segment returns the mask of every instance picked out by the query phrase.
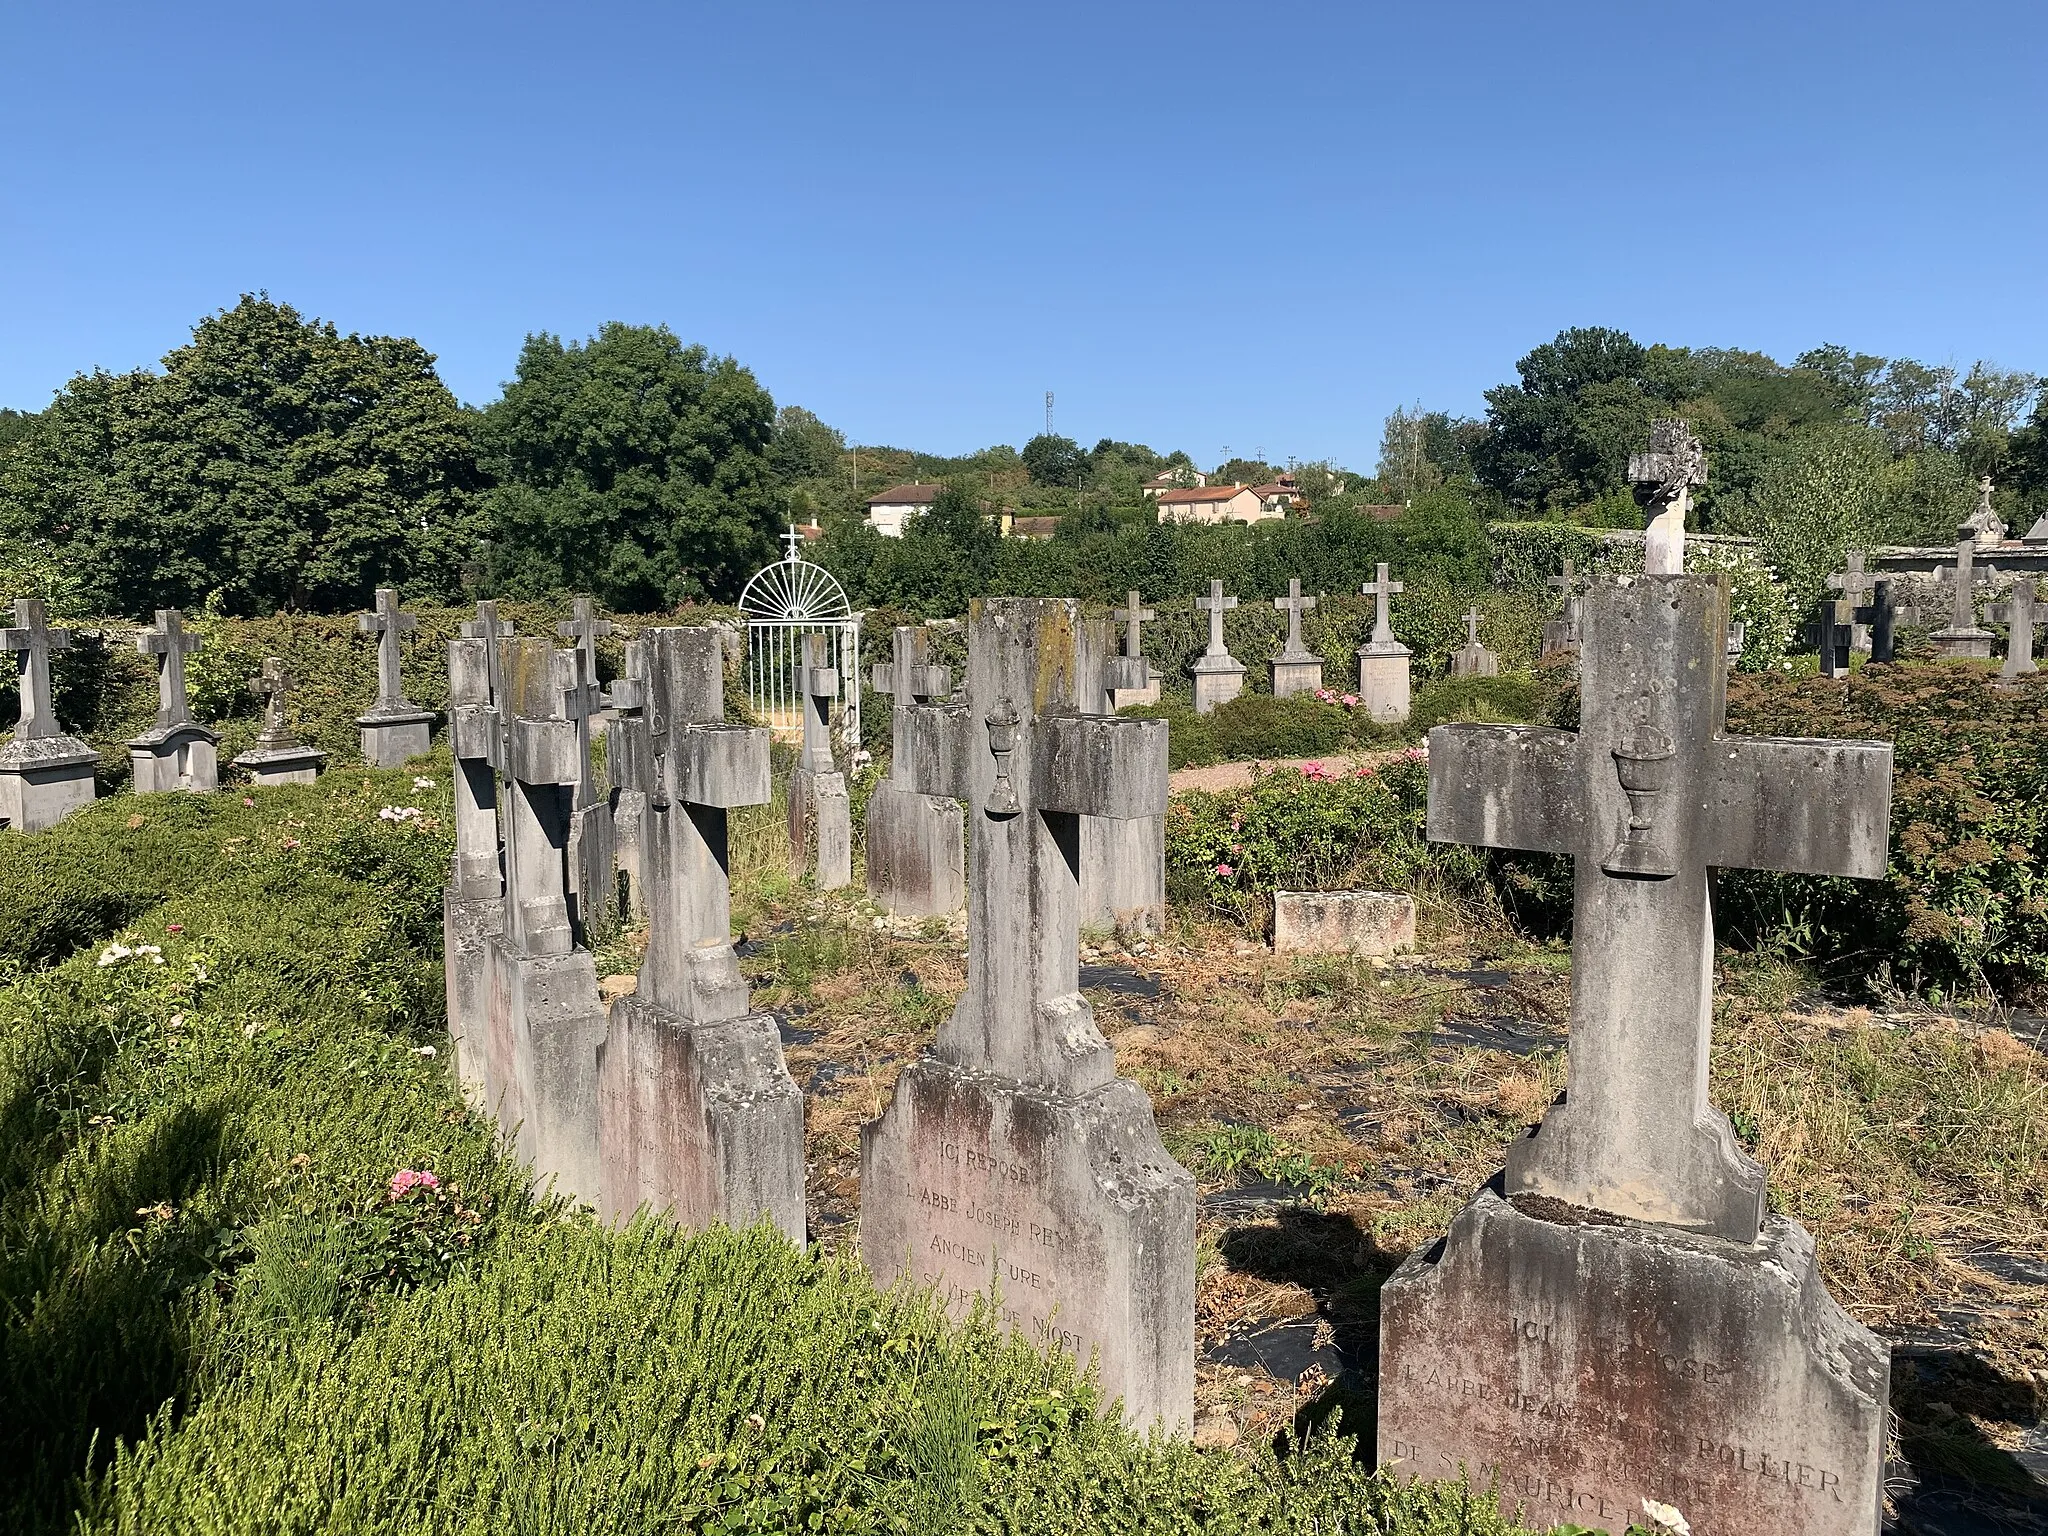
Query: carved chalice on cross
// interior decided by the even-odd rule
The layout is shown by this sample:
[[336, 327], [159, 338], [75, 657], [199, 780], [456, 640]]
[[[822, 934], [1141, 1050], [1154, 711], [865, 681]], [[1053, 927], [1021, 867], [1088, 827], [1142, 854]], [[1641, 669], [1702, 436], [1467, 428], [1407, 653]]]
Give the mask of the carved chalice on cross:
[[1020, 718], [1010, 700], [1006, 698], [985, 719], [996, 767], [996, 779], [985, 806], [988, 814], [1000, 816], [1015, 815], [1022, 809], [1010, 774], [1010, 759], [1018, 744]]
[[1625, 832], [1601, 865], [1604, 871], [1614, 875], [1661, 879], [1678, 874], [1678, 865], [1656, 833], [1655, 812], [1657, 799], [1670, 785], [1677, 752], [1670, 735], [1646, 723], [1639, 723], [1612, 751], [1620, 784], [1628, 798], [1630, 813]]

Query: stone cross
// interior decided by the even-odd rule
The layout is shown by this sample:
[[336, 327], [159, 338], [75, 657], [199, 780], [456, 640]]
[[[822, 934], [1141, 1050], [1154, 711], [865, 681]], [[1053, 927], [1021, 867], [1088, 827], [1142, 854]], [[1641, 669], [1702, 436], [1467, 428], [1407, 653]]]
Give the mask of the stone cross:
[[1572, 854], [1576, 862], [1569, 1091], [1534, 1134], [1510, 1148], [1505, 1190], [1749, 1243], [1764, 1217], [1764, 1178], [1706, 1095], [1713, 970], [1710, 870], [1737, 867], [1877, 879], [1886, 869], [1892, 754], [1889, 744], [1731, 736], [1724, 733], [1726, 577], [1604, 578], [1586, 596], [1580, 730], [1452, 724], [1430, 732], [1427, 831], [1431, 840]]
[[635, 743], [622, 754], [626, 787], [646, 794], [648, 943], [636, 996], [665, 1013], [697, 1023], [741, 1017], [748, 1012], [748, 985], [739, 971], [730, 931], [728, 810], [765, 803], [771, 798], [768, 732], [725, 722], [722, 642], [716, 630], [706, 627], [663, 627], [644, 632], [636, 659], [643, 671], [635, 691], [643, 701], [636, 714], [619, 722], [621, 737]]
[[[1865, 595], [1875, 591], [1876, 575], [1865, 570], [1865, 552], [1851, 549], [1845, 556], [1845, 569], [1825, 578], [1828, 589], [1842, 593], [1844, 601], [1855, 611], [1866, 607]], [[1849, 621], [1851, 625], [1850, 647], [1855, 650], [1869, 652], [1871, 643], [1869, 625], [1852, 611]]]
[[822, 774], [835, 771], [830, 732], [830, 713], [832, 702], [839, 696], [839, 674], [831, 659], [828, 638], [821, 633], [810, 632], [803, 635], [802, 691], [804, 698], [803, 734], [799, 770]]
[[1568, 555], [1562, 557], [1562, 573], [1545, 578], [1545, 585], [1559, 590], [1567, 615], [1572, 608], [1575, 595], [1575, 565], [1572, 557]]
[[1983, 545], [1996, 545], [2003, 542], [2008, 531], [2006, 524], [1998, 516], [1992, 505], [1993, 480], [1986, 474], [1979, 481], [1979, 500], [1976, 508], [1964, 525], [1974, 542]]
[[1195, 599], [1196, 607], [1209, 611], [1209, 637], [1206, 655], [1228, 656], [1223, 629], [1223, 613], [1238, 606], [1238, 598], [1223, 596], [1223, 583], [1221, 579], [1211, 579], [1209, 595]]
[[912, 705], [905, 712], [909, 789], [967, 801], [971, 828], [967, 988], [937, 1039], [936, 1052], [957, 1066], [995, 1072], [1067, 1093], [1088, 1093], [1113, 1077], [1111, 1055], [1078, 988], [1078, 820], [1082, 815], [1127, 819], [1164, 815], [1166, 796], [1164, 723], [1086, 714], [1095, 680], [1086, 676], [1077, 605], [1065, 600], [978, 599], [969, 607], [970, 652], [965, 703]]
[[590, 746], [589, 715], [603, 706], [598, 673], [596, 642], [599, 637], [613, 633], [616, 627], [612, 622], [593, 618], [591, 600], [585, 596], [574, 599], [572, 620], [557, 623], [557, 634], [574, 641], [583, 686], [593, 691], [585, 696], [578, 724], [580, 745], [583, 752], [583, 770], [578, 782], [576, 804], [578, 810], [590, 807], [596, 800], [595, 775]]
[[46, 605], [43, 599], [23, 598], [14, 601], [15, 626], [0, 630], [0, 646], [11, 652], [25, 653], [20, 689], [20, 716], [15, 735], [17, 742], [56, 737], [64, 734], [55, 716], [52, 694], [51, 651], [72, 648], [72, 631], [48, 627]]
[[501, 628], [494, 601], [479, 602], [477, 618], [461, 624], [461, 637], [448, 643], [450, 683], [449, 714], [455, 810], [456, 850], [453, 883], [458, 899], [492, 899], [502, 895], [503, 874], [500, 860], [496, 768], [503, 763], [506, 721], [501, 705], [503, 682], [499, 643], [511, 635], [511, 625]]
[[417, 713], [417, 706], [405, 698], [402, 690], [400, 636], [416, 629], [418, 620], [413, 613], [400, 611], [396, 590], [381, 587], [376, 590], [374, 611], [357, 616], [358, 633], [377, 636], [378, 652], [378, 696], [371, 714]]
[[1463, 618], [1468, 631], [1467, 647], [1475, 649], [1481, 648], [1478, 632], [1481, 616], [1474, 604]]
[[1125, 626], [1121, 652], [1125, 657], [1135, 659], [1142, 657], [1141, 625], [1156, 618], [1155, 610], [1142, 607], [1138, 589], [1128, 589], [1126, 607], [1113, 611], [1113, 618]]
[[896, 626], [892, 633], [892, 662], [875, 664], [871, 670], [871, 687], [901, 706], [944, 698], [953, 691], [951, 668], [930, 662], [930, 631], [921, 625]]
[[2015, 583], [2005, 601], [1991, 605], [1989, 612], [1990, 620], [2008, 625], [2007, 654], [2000, 673], [2001, 677], [2010, 678], [2037, 671], [2033, 650], [2037, 589], [2033, 579], [2022, 575]]
[[1646, 513], [1645, 572], [1652, 575], [1683, 573], [1685, 517], [1690, 508], [1692, 489], [1705, 485], [1705, 459], [1702, 445], [1682, 419], [1661, 419], [1652, 423], [1647, 452], [1631, 455], [1627, 471], [1637, 503]]
[[1376, 580], [1362, 584], [1361, 594], [1376, 597], [1376, 611], [1375, 624], [1370, 643], [1377, 646], [1393, 643], [1390, 621], [1390, 597], [1404, 592], [1404, 583], [1389, 579], [1389, 566], [1387, 562], [1378, 562]]
[[500, 655], [501, 672], [496, 686], [504, 727], [501, 771], [507, 790], [503, 801], [506, 868], [505, 937], [515, 949], [529, 956], [568, 955], [577, 948], [578, 937], [569, 902], [567, 853], [571, 808], [569, 794], [578, 778], [579, 711], [586, 710], [594, 691], [584, 684], [574, 651], [556, 649], [541, 639], [520, 639], [485, 648]]
[[1301, 625], [1304, 612], [1317, 607], [1317, 598], [1302, 596], [1300, 579], [1290, 579], [1288, 597], [1273, 599], [1273, 607], [1288, 614], [1288, 636], [1283, 652], [1284, 659], [1308, 655], [1301, 634]]
[[180, 610], [172, 609], [156, 610], [156, 628], [140, 631], [134, 639], [140, 654], [160, 656], [159, 677], [160, 700], [155, 723], [161, 729], [192, 723], [184, 672], [184, 656], [202, 648], [202, 638], [184, 631]]
[[263, 748], [297, 746], [286, 724], [286, 701], [291, 681], [279, 657], [265, 657], [259, 676], [248, 684], [248, 692], [265, 699], [264, 725], [257, 739], [258, 745]]
[[1976, 624], [1974, 589], [1978, 579], [1974, 571], [1975, 539], [1966, 533], [1958, 540], [1956, 560], [1954, 566], [1939, 568], [1937, 577], [1952, 588], [1950, 629], [1957, 632], [1975, 630]]

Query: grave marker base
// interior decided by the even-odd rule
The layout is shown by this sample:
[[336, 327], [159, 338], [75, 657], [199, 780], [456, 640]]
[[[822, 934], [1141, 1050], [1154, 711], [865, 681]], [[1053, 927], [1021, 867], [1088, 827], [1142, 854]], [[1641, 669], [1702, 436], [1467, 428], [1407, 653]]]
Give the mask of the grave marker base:
[[1164, 932], [1166, 917], [1164, 885], [1164, 819], [1156, 817], [1120, 819], [1080, 817], [1079, 924], [1084, 929], [1152, 936]]
[[10, 830], [28, 832], [49, 828], [73, 812], [93, 803], [96, 797], [95, 771], [99, 754], [77, 738], [61, 735], [9, 741], [0, 751], [0, 824]]
[[1323, 686], [1323, 658], [1316, 656], [1288, 657], [1284, 655], [1270, 662], [1273, 697], [1282, 698], [1303, 694], [1312, 694]]
[[598, 1054], [600, 1148], [603, 1166], [598, 1205], [602, 1217], [624, 1221], [644, 1206], [693, 1231], [719, 1222], [743, 1230], [765, 1216], [795, 1245], [802, 1248], [806, 1234], [802, 1095], [784, 1064], [775, 1020], [760, 1014], [693, 1025], [632, 995], [613, 1001], [608, 1034]]
[[598, 993], [593, 956], [585, 949], [557, 955], [528, 955], [497, 933], [488, 939], [489, 1074], [486, 1089], [501, 1129], [512, 1138], [517, 1157], [530, 1168], [535, 1187], [594, 1203], [601, 1193], [597, 1124], [597, 1052], [606, 1034], [606, 1013]]
[[477, 1108], [486, 1108], [487, 1056], [489, 1048], [489, 944], [491, 936], [503, 930], [503, 903], [500, 897], [463, 897], [450, 887], [443, 897], [445, 1000], [451, 1041], [455, 1054], [458, 1078], [466, 1099]]
[[1412, 652], [1398, 641], [1385, 647], [1369, 644], [1357, 652], [1359, 664], [1359, 696], [1371, 719], [1380, 723], [1403, 723], [1409, 718], [1411, 706], [1411, 678]]
[[1085, 1362], [1098, 1356], [1105, 1398], [1122, 1400], [1127, 1423], [1183, 1432], [1192, 1418], [1194, 1371], [1194, 1179], [1165, 1152], [1143, 1090], [1121, 1078], [1073, 1098], [926, 1056], [904, 1069], [885, 1114], [863, 1128], [861, 1257], [883, 1286], [900, 1279], [934, 1291], [957, 1316], [996, 1292], [1006, 1319], [1035, 1345], [1058, 1344]]
[[820, 890], [838, 889], [852, 883], [850, 801], [842, 772], [821, 773], [800, 769], [791, 774], [788, 795], [788, 825], [793, 873], [801, 875], [815, 853], [815, 887]]
[[1245, 667], [1227, 655], [1221, 656], [1204, 655], [1195, 662], [1193, 669], [1193, 697], [1196, 714], [1205, 714], [1237, 697], [1242, 690]]
[[218, 789], [218, 734], [197, 725], [180, 725], [161, 731], [153, 730], [129, 741], [134, 793], [181, 791], [210, 794]]
[[1382, 1289], [1378, 1456], [1404, 1477], [1457, 1478], [1462, 1468], [1477, 1490], [1497, 1481], [1504, 1506], [1540, 1528], [1565, 1520], [1618, 1534], [1645, 1517], [1645, 1498], [1676, 1508], [1702, 1536], [1876, 1536], [1881, 1513], [1889, 1363], [1887, 1347], [1837, 1306], [1818, 1275], [1811, 1235], [1787, 1217], [1770, 1217], [1756, 1244], [1740, 1244], [1619, 1219], [1525, 1196], [1511, 1203], [1493, 1183], [1464, 1208], [1444, 1241], [1411, 1256]]
[[1928, 638], [1939, 655], [1946, 658], [1991, 659], [1995, 637], [1990, 631], [1972, 629], [1964, 630], [1950, 628], [1931, 632]]
[[430, 749], [433, 712], [422, 712], [394, 715], [367, 715], [358, 719], [363, 757], [370, 766], [381, 768], [400, 768], [413, 758], [426, 755]]
[[326, 753], [307, 747], [256, 748], [245, 752], [233, 759], [233, 766], [246, 772], [255, 786], [265, 787], [316, 782]]
[[866, 885], [871, 898], [893, 915], [919, 917], [949, 916], [965, 909], [965, 818], [960, 801], [911, 792], [885, 782], [871, 792], [865, 811]]

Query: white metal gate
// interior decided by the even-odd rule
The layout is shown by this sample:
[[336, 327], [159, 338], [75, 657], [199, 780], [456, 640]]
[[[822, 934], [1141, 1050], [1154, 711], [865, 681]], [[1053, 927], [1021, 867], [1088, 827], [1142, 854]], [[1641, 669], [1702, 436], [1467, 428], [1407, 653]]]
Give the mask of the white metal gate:
[[801, 536], [792, 528], [784, 537], [787, 551], [783, 559], [762, 569], [750, 580], [739, 599], [748, 634], [747, 688], [750, 708], [777, 738], [793, 741], [801, 740], [804, 702], [801, 689], [804, 635], [823, 634], [840, 681], [840, 696], [832, 715], [836, 747], [849, 758], [861, 745], [860, 615], [852, 612], [842, 587], [828, 571], [800, 556]]

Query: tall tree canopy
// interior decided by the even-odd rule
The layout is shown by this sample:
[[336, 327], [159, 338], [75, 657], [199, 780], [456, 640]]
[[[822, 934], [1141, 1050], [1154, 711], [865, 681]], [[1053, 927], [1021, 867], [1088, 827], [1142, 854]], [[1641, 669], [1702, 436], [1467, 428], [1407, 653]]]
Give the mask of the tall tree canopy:
[[[485, 465], [498, 482], [490, 500], [496, 534], [492, 572], [500, 588], [517, 595], [586, 590], [607, 606], [644, 612], [697, 597], [734, 598], [751, 572], [774, 553], [773, 534], [782, 511], [769, 461], [777, 430], [774, 401], [747, 368], [681, 342], [669, 329], [611, 322], [589, 341], [566, 344], [550, 334], [528, 336], [513, 383], [483, 414], [478, 434]], [[807, 424], [793, 423], [789, 448], [812, 453], [824, 446]]]
[[348, 335], [263, 296], [244, 296], [235, 307], [200, 321], [189, 344], [165, 356], [162, 373], [85, 374], [75, 377], [0, 461], [0, 535], [40, 542], [79, 577], [78, 602], [92, 611], [141, 617], [156, 606], [197, 606], [211, 597], [232, 613], [263, 613], [286, 607], [336, 609], [363, 604], [381, 581], [452, 594], [477, 532], [474, 455], [465, 414], [435, 373], [433, 356], [412, 339]]

